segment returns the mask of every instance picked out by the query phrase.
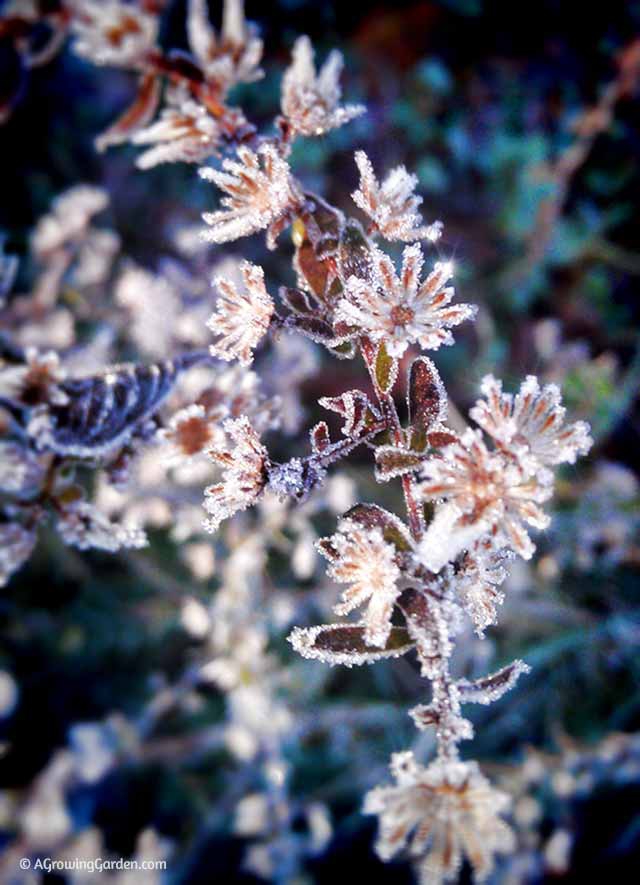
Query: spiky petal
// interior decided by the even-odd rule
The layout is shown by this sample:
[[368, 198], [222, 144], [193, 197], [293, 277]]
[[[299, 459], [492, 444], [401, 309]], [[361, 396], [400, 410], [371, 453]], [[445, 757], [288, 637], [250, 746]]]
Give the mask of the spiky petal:
[[245, 366], [250, 365], [253, 358], [252, 351], [264, 336], [269, 326], [275, 306], [265, 287], [263, 269], [246, 261], [239, 265], [246, 291], [241, 292], [231, 280], [220, 277], [216, 279], [215, 283], [220, 293], [217, 303], [217, 311], [212, 314], [207, 324], [218, 338], [217, 342], [211, 346], [211, 353], [227, 361], [238, 359]]

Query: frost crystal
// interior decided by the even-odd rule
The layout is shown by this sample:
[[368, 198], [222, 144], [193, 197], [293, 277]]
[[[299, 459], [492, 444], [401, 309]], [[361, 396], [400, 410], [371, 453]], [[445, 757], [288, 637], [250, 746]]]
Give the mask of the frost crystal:
[[423, 466], [424, 481], [419, 488], [424, 499], [444, 502], [437, 505], [436, 512], [420, 546], [420, 559], [431, 571], [438, 572], [446, 562], [451, 561], [463, 550], [468, 548], [484, 534], [498, 536], [496, 546], [508, 546], [525, 559], [531, 558], [535, 547], [528, 535], [525, 525], [545, 529], [550, 520], [540, 507], [552, 494], [551, 475], [547, 472], [534, 476], [528, 475], [519, 464], [497, 452], [488, 451], [479, 431], [467, 430], [458, 443], [445, 447], [442, 458], [433, 458]]
[[158, 31], [158, 18], [156, 13], [145, 11], [142, 4], [120, 0], [73, 0], [77, 12], [72, 18], [72, 31], [76, 37], [73, 48], [77, 54], [95, 64], [136, 68], [144, 65], [145, 56], [154, 46]]
[[252, 351], [267, 332], [275, 306], [265, 287], [263, 269], [246, 261], [239, 265], [246, 291], [241, 293], [231, 280], [219, 276], [214, 282], [220, 292], [216, 305], [217, 309], [206, 324], [219, 339], [211, 348], [211, 354], [227, 361], [238, 359], [245, 366], [250, 365], [253, 359]]
[[349, 325], [356, 326], [376, 340], [384, 339], [388, 354], [400, 358], [410, 343], [418, 343], [422, 348], [434, 350], [454, 342], [449, 328], [475, 316], [476, 308], [468, 304], [449, 305], [455, 290], [445, 286], [452, 274], [452, 264], [438, 262], [424, 281], [419, 282], [424, 259], [419, 245], [404, 247], [402, 273], [397, 277], [392, 260], [376, 246], [371, 249], [371, 270], [367, 279], [351, 276], [345, 286], [345, 297], [338, 304], [337, 317]]
[[470, 412], [471, 418], [501, 445], [530, 462], [530, 468], [535, 469], [536, 465], [556, 465], [564, 462], [575, 463], [577, 456], [587, 454], [592, 444], [588, 424], [582, 420], [563, 427], [566, 410], [561, 404], [561, 392], [555, 384], [548, 384], [541, 389], [536, 376], [527, 376], [516, 396], [502, 392], [502, 382], [489, 375], [483, 379], [481, 389], [486, 399], [479, 400]]
[[437, 882], [456, 880], [465, 856], [473, 867], [477, 882], [484, 880], [494, 868], [494, 854], [512, 851], [514, 844], [513, 832], [500, 816], [508, 807], [510, 801], [507, 795], [493, 788], [474, 763], [437, 759], [426, 768], [416, 762], [411, 751], [392, 755], [391, 770], [397, 783], [393, 786], [378, 786], [365, 796], [364, 813], [378, 815], [380, 831], [375, 850], [383, 860], [388, 860], [406, 846], [412, 856], [419, 859], [419, 872], [421, 885], [432, 885]]
[[338, 582], [351, 585], [342, 593], [342, 602], [333, 608], [337, 614], [346, 614], [368, 601], [368, 606], [364, 618], [366, 644], [378, 647], [384, 646], [391, 631], [391, 618], [395, 601], [399, 593], [397, 583], [400, 577], [400, 571], [395, 561], [395, 549], [385, 542], [380, 528], [366, 528], [351, 519], [343, 518], [340, 522], [336, 534], [319, 542], [318, 548], [331, 564], [328, 570], [329, 576]]
[[237, 159], [226, 158], [222, 164], [222, 170], [215, 170], [207, 166], [200, 169], [201, 178], [212, 182], [227, 195], [220, 201], [224, 208], [214, 212], [203, 214], [203, 219], [211, 228], [202, 232], [203, 239], [217, 243], [229, 242], [267, 228], [267, 244], [270, 249], [275, 248], [275, 240], [292, 215], [302, 204], [303, 199], [292, 177], [289, 165], [272, 144], [263, 144], [256, 153], [244, 145], [237, 148]]
[[116, 552], [125, 548], [137, 549], [147, 546], [148, 542], [145, 532], [136, 526], [124, 526], [114, 523], [91, 503], [82, 498], [66, 506], [58, 518], [56, 527], [64, 543], [82, 550], [97, 549], [109, 552]]
[[383, 182], [379, 184], [368, 156], [364, 151], [357, 151], [354, 157], [360, 173], [359, 189], [352, 193], [352, 198], [356, 204], [372, 221], [378, 231], [388, 240], [398, 240], [406, 242], [423, 239], [435, 242], [440, 238], [442, 230], [442, 222], [437, 221], [428, 226], [422, 225], [422, 217], [419, 210], [422, 198], [414, 194], [418, 181], [416, 176], [409, 173], [404, 166], [398, 166], [391, 170]]
[[329, 130], [339, 127], [365, 112], [363, 105], [352, 105], [340, 106], [341, 90], [339, 84], [339, 79], [343, 65], [342, 54], [336, 50], [332, 51], [320, 71], [316, 73], [313, 47], [308, 37], [302, 36], [294, 43], [292, 63], [285, 73], [283, 78], [281, 103], [283, 114], [294, 131], [307, 136], [320, 135]]
[[246, 509], [255, 503], [265, 486], [268, 454], [246, 416], [236, 419], [229, 419], [224, 422], [223, 428], [235, 445], [233, 449], [222, 447], [210, 449], [208, 453], [215, 464], [221, 465], [223, 472], [223, 481], [205, 489], [204, 509], [210, 514], [204, 524], [205, 530], [214, 533], [222, 522], [237, 512]]

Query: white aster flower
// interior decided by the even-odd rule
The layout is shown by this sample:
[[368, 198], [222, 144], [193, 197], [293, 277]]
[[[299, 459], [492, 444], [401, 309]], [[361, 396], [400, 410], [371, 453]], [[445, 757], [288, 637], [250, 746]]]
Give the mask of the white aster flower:
[[420, 885], [431, 885], [445, 881], [456, 881], [464, 859], [468, 859], [475, 873], [476, 881], [483, 881], [494, 868], [494, 854], [509, 852], [514, 848], [514, 833], [500, 815], [508, 808], [510, 801], [507, 795], [493, 788], [474, 762], [438, 759], [426, 767], [419, 765], [411, 752], [393, 754], [391, 766], [396, 785], [376, 787], [365, 796], [364, 813], [378, 815], [380, 831], [375, 848], [382, 860], [388, 860], [407, 846], [411, 856], [418, 859]]
[[212, 228], [201, 233], [204, 239], [217, 243], [223, 243], [267, 229], [267, 244], [270, 249], [275, 248], [275, 240], [294, 213], [302, 204], [303, 198], [292, 176], [289, 165], [272, 144], [264, 144], [256, 152], [245, 146], [237, 148], [237, 159], [225, 158], [219, 171], [206, 166], [200, 169], [201, 177], [216, 184], [226, 195], [220, 200], [223, 208], [217, 211], [203, 214], [203, 219]]
[[398, 277], [391, 258], [375, 246], [371, 251], [371, 266], [368, 280], [353, 276], [348, 279], [345, 288], [345, 297], [338, 303], [336, 317], [350, 326], [355, 326], [375, 340], [384, 340], [388, 351], [393, 356], [400, 357], [411, 343], [417, 343], [424, 349], [434, 350], [454, 342], [450, 328], [476, 315], [476, 306], [465, 304], [450, 305], [455, 289], [446, 285], [453, 272], [452, 264], [438, 262], [431, 273], [421, 283], [420, 278], [424, 259], [420, 246], [412, 245], [404, 248], [402, 271]]
[[329, 538], [322, 539], [318, 544], [318, 549], [331, 563], [327, 574], [337, 582], [351, 585], [342, 592], [342, 602], [333, 609], [340, 615], [346, 614], [368, 601], [367, 609], [364, 616], [365, 632], [365, 642], [370, 646], [384, 647], [391, 630], [391, 618], [395, 601], [399, 594], [398, 584], [401, 574], [395, 559], [395, 549], [385, 541], [379, 527], [367, 528], [347, 518], [343, 518], [338, 525], [338, 532]]
[[148, 12], [137, 3], [118, 0], [74, 0], [75, 9], [71, 24], [72, 32], [76, 38], [73, 44], [74, 51], [79, 55], [97, 65], [104, 65], [139, 68], [143, 66], [145, 57], [155, 44], [158, 32], [158, 13]]
[[392, 169], [380, 185], [377, 179], [371, 163], [365, 151], [357, 151], [354, 157], [360, 173], [359, 189], [352, 193], [352, 198], [356, 204], [371, 220], [376, 229], [388, 240], [398, 240], [406, 242], [423, 239], [435, 242], [441, 237], [442, 223], [437, 221], [425, 226], [419, 210], [422, 198], [413, 193], [419, 181], [416, 176], [409, 173], [403, 165]]
[[242, 262], [240, 269], [246, 290], [242, 293], [233, 282], [222, 277], [218, 277], [215, 282], [220, 294], [216, 304], [217, 309], [208, 320], [207, 325], [219, 339], [211, 348], [211, 354], [227, 361], [238, 359], [245, 366], [250, 365], [253, 358], [252, 351], [267, 332], [275, 306], [265, 287], [263, 268], [248, 262]]
[[291, 64], [284, 74], [282, 85], [281, 107], [284, 115], [294, 131], [307, 136], [320, 135], [329, 130], [339, 127], [365, 112], [363, 105], [352, 105], [340, 106], [341, 90], [338, 82], [343, 66], [343, 56], [336, 50], [331, 52], [320, 71], [316, 73], [313, 47], [308, 37], [302, 35], [294, 44]]
[[481, 389], [485, 399], [478, 400], [470, 412], [471, 418], [478, 424], [500, 445], [526, 460], [532, 470], [538, 465], [556, 465], [564, 462], [575, 463], [577, 456], [587, 454], [592, 444], [588, 423], [581, 421], [564, 425], [566, 410], [562, 405], [560, 389], [554, 384], [548, 384], [541, 389], [537, 378], [531, 375], [522, 383], [519, 392], [515, 395], [502, 392], [502, 382], [489, 375], [483, 379]]

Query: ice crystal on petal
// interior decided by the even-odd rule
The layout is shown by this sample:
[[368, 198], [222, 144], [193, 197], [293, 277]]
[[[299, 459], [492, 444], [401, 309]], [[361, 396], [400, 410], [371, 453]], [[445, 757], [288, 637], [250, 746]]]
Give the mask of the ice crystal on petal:
[[64, 543], [82, 550], [96, 549], [114, 553], [125, 548], [137, 549], [147, 546], [148, 541], [145, 532], [136, 526], [125, 526], [113, 522], [89, 501], [80, 499], [65, 507], [59, 516], [56, 525], [58, 531]]
[[263, 490], [266, 482], [266, 468], [268, 464], [268, 453], [245, 415], [237, 419], [229, 419], [224, 422], [223, 429], [234, 444], [233, 448], [223, 446], [210, 449], [209, 454], [214, 463], [220, 465], [223, 471], [222, 481], [208, 487], [205, 491], [204, 507], [210, 516], [203, 525], [207, 531], [215, 532], [223, 521], [238, 512], [246, 509], [255, 503]]
[[35, 531], [26, 528], [18, 523], [10, 522], [8, 523], [0, 523], [0, 587], [4, 587], [13, 573], [17, 571], [26, 561], [30, 556], [35, 546], [37, 539]]
[[496, 546], [508, 546], [525, 559], [530, 559], [535, 549], [525, 527], [547, 528], [550, 520], [539, 505], [549, 499], [552, 493], [550, 474], [546, 471], [532, 477], [517, 463], [498, 452], [491, 452], [486, 446], [479, 431], [467, 430], [459, 441], [444, 448], [442, 457], [428, 460], [423, 467], [424, 482], [419, 486], [424, 499], [444, 502], [437, 505], [436, 512], [420, 546], [420, 556], [425, 565], [437, 573], [447, 561], [451, 561], [487, 532], [497, 536]]
[[592, 444], [588, 424], [582, 421], [564, 426], [566, 410], [561, 403], [561, 393], [556, 384], [548, 384], [541, 389], [536, 376], [527, 376], [518, 393], [514, 395], [503, 392], [501, 382], [489, 374], [483, 379], [481, 389], [485, 399], [479, 400], [470, 412], [471, 418], [502, 446], [511, 449], [529, 462], [534, 470], [537, 464], [556, 465], [564, 462], [575, 463], [577, 456], [587, 454]]
[[208, 81], [216, 83], [222, 96], [232, 86], [237, 83], [250, 83], [263, 77], [263, 72], [259, 67], [263, 50], [263, 44], [257, 33], [255, 26], [246, 22], [242, 0], [225, 0], [221, 33], [217, 35], [209, 20], [207, 5], [207, 0], [189, 0], [187, 23], [187, 32], [190, 48], [201, 67]]
[[217, 243], [228, 242], [268, 228], [267, 241], [269, 248], [274, 248], [277, 235], [303, 201], [287, 162], [271, 144], [264, 144], [255, 152], [245, 145], [237, 148], [237, 159], [225, 158], [219, 171], [206, 166], [200, 169], [200, 177], [212, 182], [227, 195], [220, 200], [223, 208], [217, 211], [203, 214], [203, 219], [212, 228], [203, 230], [202, 235], [206, 240]]
[[400, 571], [396, 563], [394, 548], [384, 540], [382, 532], [379, 528], [366, 528], [351, 519], [344, 518], [339, 522], [337, 534], [318, 543], [318, 549], [331, 563], [328, 569], [329, 576], [338, 582], [351, 585], [342, 593], [342, 602], [333, 609], [339, 614], [346, 614], [369, 601], [363, 622], [366, 626], [365, 640], [369, 645], [383, 647], [390, 633], [393, 607], [399, 592], [397, 584], [400, 577]]
[[423, 225], [419, 207], [422, 202], [422, 198], [414, 194], [418, 181], [416, 176], [409, 173], [403, 165], [393, 168], [381, 184], [377, 180], [371, 163], [365, 151], [356, 151], [355, 158], [360, 174], [359, 189], [352, 193], [352, 198], [356, 204], [371, 220], [379, 232], [387, 239], [407, 242], [424, 239], [435, 242], [441, 237], [442, 223], [437, 221], [427, 226]]
[[392, 756], [391, 770], [397, 784], [391, 786], [378, 786], [368, 793], [365, 799], [364, 813], [378, 815], [380, 831], [375, 850], [383, 860], [388, 860], [407, 846], [411, 855], [417, 859], [421, 884], [428, 885], [445, 881], [455, 881], [465, 858], [470, 862], [478, 882], [484, 880], [494, 868], [494, 854], [512, 851], [514, 843], [513, 832], [500, 815], [507, 809], [510, 801], [507, 795], [493, 788], [474, 763], [437, 759], [427, 767], [419, 765], [409, 751]]
[[250, 365], [253, 359], [252, 351], [267, 332], [275, 306], [265, 287], [263, 268], [244, 261], [240, 268], [246, 292], [241, 292], [233, 282], [222, 277], [218, 277], [215, 282], [220, 294], [216, 304], [217, 310], [209, 319], [207, 325], [219, 339], [211, 348], [211, 353], [227, 361], [238, 359], [245, 366]]
[[316, 73], [313, 48], [308, 36], [298, 38], [293, 48], [292, 63], [283, 76], [281, 105], [283, 113], [291, 127], [297, 132], [303, 135], [320, 135], [327, 131], [341, 126], [365, 112], [363, 105], [352, 105], [340, 106], [341, 90], [339, 84], [339, 79], [343, 65], [342, 54], [336, 50], [332, 51], [320, 71]]
[[169, 94], [169, 105], [162, 111], [158, 120], [138, 131], [130, 138], [134, 145], [152, 145], [138, 157], [136, 164], [139, 168], [145, 170], [162, 163], [180, 162], [201, 163], [216, 152], [222, 137], [219, 124], [204, 106], [180, 92], [176, 91]]
[[141, 67], [144, 63], [144, 58], [155, 43], [158, 31], [158, 14], [147, 11], [135, 2], [124, 2], [120, 0], [73, 0], [76, 12], [72, 19], [72, 31], [76, 38], [73, 47], [77, 54], [97, 65], [104, 65], [128, 67]]
[[397, 276], [391, 258], [375, 246], [371, 251], [371, 270], [368, 278], [350, 276], [345, 285], [345, 297], [338, 303], [337, 318], [350, 325], [357, 327], [376, 340], [384, 339], [388, 353], [396, 358], [402, 356], [409, 344], [417, 343], [424, 349], [436, 350], [442, 345], [449, 345], [454, 342], [450, 329], [476, 314], [475, 306], [464, 304], [450, 305], [455, 291], [446, 285], [454, 271], [450, 263], [436, 263], [432, 272], [421, 283], [420, 278], [424, 259], [420, 245], [405, 246], [401, 274]]

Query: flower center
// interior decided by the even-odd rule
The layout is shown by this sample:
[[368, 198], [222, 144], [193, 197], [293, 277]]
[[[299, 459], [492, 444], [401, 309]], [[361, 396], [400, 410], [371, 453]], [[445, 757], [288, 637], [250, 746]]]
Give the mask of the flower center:
[[414, 319], [414, 311], [406, 305], [397, 305], [392, 308], [390, 315], [392, 320], [395, 325], [406, 325]]

